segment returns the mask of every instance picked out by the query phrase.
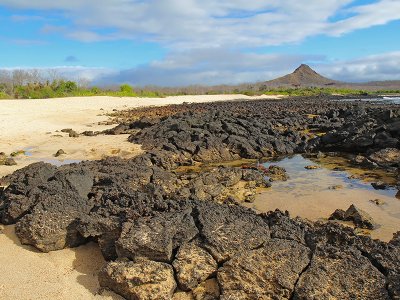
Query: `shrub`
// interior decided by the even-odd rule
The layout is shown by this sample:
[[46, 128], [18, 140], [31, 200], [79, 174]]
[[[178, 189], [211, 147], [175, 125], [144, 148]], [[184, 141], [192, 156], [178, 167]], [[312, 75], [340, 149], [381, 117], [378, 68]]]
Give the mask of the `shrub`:
[[130, 85], [126, 84], [122, 84], [120, 87], [120, 92], [123, 93], [131, 94], [133, 93], [133, 89]]
[[0, 91], [0, 99], [10, 99], [11, 97], [7, 94], [3, 92]]

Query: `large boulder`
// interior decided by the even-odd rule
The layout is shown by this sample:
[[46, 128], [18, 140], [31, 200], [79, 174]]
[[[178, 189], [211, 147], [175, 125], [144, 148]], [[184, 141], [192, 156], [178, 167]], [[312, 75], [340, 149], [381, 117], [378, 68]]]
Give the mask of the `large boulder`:
[[198, 205], [196, 213], [201, 230], [199, 237], [203, 247], [208, 250], [218, 263], [226, 261], [230, 259], [242, 251], [254, 249], [260, 246], [270, 239], [270, 232], [268, 226], [263, 219], [252, 211], [243, 207], [233, 206], [219, 205], [209, 202]]
[[16, 171], [12, 174], [2, 178], [2, 182], [6, 185], [8, 185], [4, 192], [3, 200], [0, 199], [0, 221], [5, 224], [10, 224], [14, 223], [31, 210], [35, 205], [38, 202], [35, 196], [41, 190], [38, 190], [38, 186], [42, 186], [46, 184], [49, 179], [56, 173], [57, 169], [56, 167], [50, 164], [39, 162], [40, 163], [35, 163]]
[[166, 300], [170, 300], [176, 288], [176, 284], [172, 267], [167, 264], [158, 262], [143, 260], [137, 262], [127, 261], [118, 261], [109, 263], [99, 272], [99, 282], [101, 287], [108, 288], [117, 293], [130, 300], [150, 300], [155, 299]]
[[189, 211], [178, 213], [178, 212], [158, 214], [152, 217], [143, 217], [132, 223], [125, 223], [120, 237], [116, 244], [119, 257], [126, 257], [133, 259], [140, 257], [145, 257], [152, 260], [166, 262], [171, 262], [173, 258], [173, 250], [177, 249], [182, 244], [191, 240], [198, 234], [198, 230], [190, 213], [190, 209]]
[[218, 272], [218, 279], [221, 289], [222, 299], [290, 299], [299, 276], [305, 267], [309, 264], [311, 252], [307, 247], [294, 241], [288, 241], [277, 239], [272, 239], [265, 244], [262, 248], [256, 250], [246, 251], [235, 257], [224, 265]]
[[16, 233], [22, 244], [26, 244], [31, 245], [44, 252], [59, 250], [68, 247], [75, 247], [83, 244], [86, 240], [78, 231], [78, 220], [81, 215], [75, 211], [54, 212], [48, 211], [25, 215], [16, 225]]
[[353, 250], [344, 251], [333, 247], [325, 247], [325, 248], [317, 250], [312, 259], [310, 267], [301, 275], [296, 287], [293, 299], [319, 299], [323, 300], [334, 299], [341, 299], [345, 300], [358, 299], [390, 299], [386, 287], [386, 283], [385, 276], [376, 269], [366, 257], [362, 256], [360, 252]]

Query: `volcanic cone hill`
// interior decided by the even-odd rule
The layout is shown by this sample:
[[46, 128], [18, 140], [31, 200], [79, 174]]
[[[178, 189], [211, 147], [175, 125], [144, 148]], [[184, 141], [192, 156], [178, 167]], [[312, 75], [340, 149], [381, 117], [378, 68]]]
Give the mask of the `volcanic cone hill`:
[[326, 86], [333, 86], [341, 84], [341, 82], [330, 79], [325, 77], [321, 75], [316, 72], [306, 64], [301, 64], [293, 73], [274, 79], [275, 80], [266, 81], [264, 85], [271, 87], [291, 86], [300, 87], [306, 87], [315, 86], [319, 87]]

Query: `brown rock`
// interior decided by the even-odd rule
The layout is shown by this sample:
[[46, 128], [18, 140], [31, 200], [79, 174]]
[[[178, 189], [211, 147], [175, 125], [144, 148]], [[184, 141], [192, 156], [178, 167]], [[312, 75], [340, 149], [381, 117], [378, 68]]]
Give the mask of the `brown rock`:
[[118, 261], [109, 263], [99, 272], [99, 280], [100, 286], [111, 289], [113, 291], [130, 300], [147, 300], [154, 299], [167, 300], [171, 299], [176, 288], [176, 284], [172, 267], [167, 264], [158, 262], [143, 260], [137, 262], [127, 261]]
[[183, 213], [165, 213], [158, 216], [140, 219], [133, 224], [125, 223], [121, 236], [116, 245], [119, 257], [127, 257], [131, 259], [135, 259], [139, 257], [144, 257], [153, 260], [167, 262], [171, 262], [173, 257], [173, 250], [177, 248], [182, 244], [192, 239], [198, 232], [193, 219], [188, 211]]
[[212, 279], [207, 280], [201, 284], [195, 289], [193, 291], [193, 296], [195, 300], [218, 300], [220, 296], [220, 291], [218, 283], [216, 279], [212, 277]]
[[319, 169], [321, 167], [314, 165], [309, 165], [304, 167], [306, 168], [304, 169], [311, 170]]
[[330, 186], [329, 189], [332, 190], [336, 190], [343, 189], [343, 186], [341, 185], [333, 185], [335, 186]]
[[376, 225], [370, 215], [364, 211], [358, 208], [354, 205], [351, 205], [346, 211], [340, 210], [342, 209], [337, 209], [329, 218], [329, 220], [333, 220], [352, 221], [356, 227], [357, 227], [365, 229], [373, 229], [377, 226]]
[[378, 165], [387, 166], [395, 165], [400, 163], [400, 150], [395, 148], [387, 148], [376, 152], [370, 155], [369, 158], [372, 161], [378, 164]]
[[314, 255], [309, 268], [306, 272], [302, 274], [298, 282], [293, 299], [317, 299], [321, 300], [336, 299], [348, 300], [355, 299], [389, 299], [385, 285], [385, 276], [374, 267], [367, 258], [356, 252], [343, 253], [335, 249], [324, 250], [324, 251]]
[[381, 206], [385, 204], [386, 203], [382, 200], [378, 199], [373, 199], [369, 201], [379, 206]]
[[17, 165], [17, 164], [13, 158], [6, 158], [4, 162], [4, 165], [8, 166], [12, 166]]
[[54, 156], [57, 157], [61, 156], [62, 155], [67, 153], [62, 149], [59, 149]]
[[192, 292], [178, 292], [173, 295], [172, 300], [194, 300]]
[[224, 265], [218, 272], [218, 279], [221, 289], [222, 299], [290, 299], [297, 280], [300, 274], [309, 263], [311, 251], [306, 247], [298, 242], [278, 239], [274, 239], [267, 242], [262, 248], [245, 252], [235, 257]]
[[82, 135], [87, 136], [95, 136], [96, 134], [92, 131], [85, 131], [81, 133]]
[[345, 216], [346, 212], [344, 210], [340, 209], [336, 209], [331, 215], [329, 218], [329, 220], [345, 220]]
[[193, 244], [185, 244], [181, 246], [173, 263], [173, 265], [176, 271], [176, 275], [179, 285], [182, 290], [190, 290], [196, 287], [200, 283], [204, 281], [217, 271], [218, 266], [216, 262], [213, 258], [208, 252], [201, 248]]
[[372, 218], [369, 214], [353, 205], [351, 205], [347, 210], [345, 214], [345, 220], [351, 220], [358, 227], [366, 229], [374, 229], [376, 226]]
[[268, 169], [267, 175], [270, 179], [272, 181], [287, 181], [289, 177], [287, 174], [285, 169], [276, 165], [270, 165]]
[[69, 137], [75, 137], [73, 138], [79, 137], [79, 134], [76, 132], [75, 131], [71, 131], [70, 133], [69, 131]]
[[64, 128], [66, 129], [62, 129], [61, 132], [68, 133], [72, 132], [73, 130], [70, 128]]
[[60, 250], [66, 247], [75, 247], [84, 244], [85, 240], [77, 231], [77, 225], [78, 213], [71, 211], [72, 212], [66, 211], [62, 213], [48, 211], [43, 212], [38, 212], [34, 214], [29, 214], [23, 217], [16, 225], [16, 233], [22, 244], [26, 244], [31, 245], [43, 252], [47, 252]]

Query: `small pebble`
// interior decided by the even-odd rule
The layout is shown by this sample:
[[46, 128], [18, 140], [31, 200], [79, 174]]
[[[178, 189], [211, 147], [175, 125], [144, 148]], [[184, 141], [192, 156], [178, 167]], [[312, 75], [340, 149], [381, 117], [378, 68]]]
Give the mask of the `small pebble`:
[[57, 157], [61, 156], [62, 155], [67, 153], [62, 149], [59, 149], [54, 156]]
[[17, 165], [17, 164], [14, 159], [10, 158], [8, 158], [4, 161], [4, 165], [8, 166], [12, 166]]
[[304, 167], [306, 168], [304, 169], [311, 170], [319, 169], [321, 167], [314, 165], [309, 165]]
[[385, 183], [381, 181], [379, 181], [377, 182], [371, 183], [371, 185], [372, 185], [374, 189], [379, 190], [383, 190], [388, 188], [388, 185]]
[[341, 185], [333, 185], [335, 186], [330, 186], [329, 189], [332, 190], [336, 190], [343, 189], [343, 186]]
[[75, 131], [71, 131], [70, 133], [69, 131], [69, 137], [75, 137], [73, 138], [79, 137], [79, 134], [76, 132]]
[[342, 167], [337, 167], [333, 168], [333, 171], [340, 171], [341, 172], [346, 171], [346, 169]]
[[383, 205], [386, 203], [382, 200], [378, 199], [373, 199], [369, 201], [379, 206]]

